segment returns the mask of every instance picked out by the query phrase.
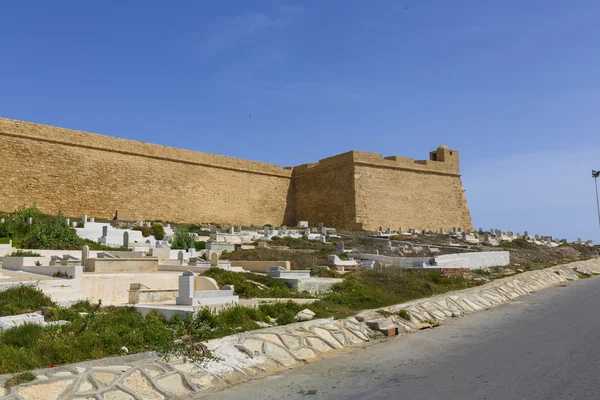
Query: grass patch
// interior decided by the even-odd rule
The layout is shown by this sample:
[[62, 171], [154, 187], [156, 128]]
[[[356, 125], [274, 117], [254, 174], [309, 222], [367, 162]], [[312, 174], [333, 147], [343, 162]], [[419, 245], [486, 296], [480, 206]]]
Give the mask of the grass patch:
[[458, 290], [476, 286], [476, 283], [466, 280], [462, 276], [442, 277], [437, 273], [433, 272], [409, 270], [395, 267], [388, 267], [380, 271], [363, 270], [348, 274], [342, 283], [334, 285], [332, 293], [324, 296], [323, 301], [333, 304], [346, 306], [354, 310], [371, 309], [400, 303], [419, 298], [445, 293], [452, 290]]
[[144, 317], [132, 307], [101, 307], [100, 303], [93, 305], [86, 301], [76, 303], [67, 308], [58, 306], [50, 301], [38, 289], [21, 287], [19, 294], [10, 288], [11, 314], [17, 305], [22, 309], [24, 304], [32, 304], [31, 309], [37, 308], [41, 305], [50, 308], [44, 312], [48, 321], [59, 319], [69, 321], [67, 325], [42, 327], [34, 324], [26, 324], [0, 332], [0, 374], [11, 373], [121, 355], [123, 345], [132, 354], [149, 351], [156, 351], [165, 357], [182, 356], [199, 362], [211, 356], [201, 342], [207, 340], [258, 328], [256, 321], [277, 325], [284, 325], [295, 322], [295, 314], [306, 306], [288, 302], [261, 305], [251, 308], [237, 306], [229, 308], [217, 314], [207, 308], [200, 311], [193, 317], [182, 319], [174, 316], [170, 321], [153, 312]]
[[203, 275], [215, 279], [220, 286], [230, 284], [235, 285], [235, 293], [242, 298], [313, 298], [311, 295], [289, 289], [282, 281], [263, 275], [248, 273], [238, 273], [216, 268], [211, 268], [204, 272]]
[[273, 246], [287, 246], [290, 250], [282, 250], [270, 248], [258, 248], [251, 250], [228, 252], [223, 252], [220, 258], [225, 259], [239, 261], [261, 261], [284, 260], [289, 260], [293, 269], [311, 269], [318, 266], [323, 266], [328, 264], [327, 256], [335, 252], [335, 246], [330, 243], [323, 243], [311, 240], [286, 237], [282, 238], [276, 237], [267, 243]]
[[38, 311], [43, 307], [53, 306], [54, 304], [50, 298], [37, 289], [32, 286], [23, 285], [19, 285], [0, 291], [0, 317], [4, 316], [8, 316]]
[[[0, 217], [4, 218], [5, 222], [0, 225], [0, 237], [4, 241], [13, 240], [13, 247], [31, 249], [57, 249], [67, 250], [80, 249], [87, 244], [91, 250], [118, 250], [97, 243], [93, 241], [80, 238], [72, 227], [68, 225], [65, 217], [61, 214], [54, 216], [42, 213], [36, 206], [22, 208], [12, 213], [0, 213]], [[32, 223], [28, 224], [31, 217]]]
[[489, 275], [492, 273], [488, 270], [479, 268], [480, 269], [476, 269], [472, 270], [472, 273], [476, 275]]
[[343, 275], [336, 271], [332, 270], [328, 268], [312, 268], [311, 271], [311, 276], [316, 277], [337, 278], [341, 278], [344, 276]]
[[36, 379], [36, 375], [31, 372], [25, 372], [16, 375], [12, 377], [6, 381], [5, 382], [3, 386], [6, 388], [23, 384], [30, 382]]

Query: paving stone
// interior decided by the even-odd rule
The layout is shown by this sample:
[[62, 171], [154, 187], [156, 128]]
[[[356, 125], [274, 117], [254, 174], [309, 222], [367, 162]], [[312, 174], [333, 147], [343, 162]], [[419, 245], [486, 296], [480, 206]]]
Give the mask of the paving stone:
[[324, 328], [331, 331], [338, 331], [340, 330], [340, 326], [336, 324], [332, 323], [326, 323], [328, 324], [320, 325]]
[[360, 339], [364, 342], [369, 341], [369, 338], [360, 330], [350, 329], [351, 332]]
[[138, 370], [129, 375], [124, 381], [123, 385], [135, 393], [141, 398], [145, 400], [163, 400], [165, 397], [156, 390], [150, 383], [146, 377]]
[[159, 370], [155, 368], [144, 368], [144, 372], [149, 376], [152, 378], [154, 378], [162, 374], [162, 371]]
[[363, 340], [362, 340], [354, 334], [351, 330], [347, 329], [346, 330], [346, 335], [348, 339], [351, 344], [362, 344], [363, 342]]
[[332, 333], [335, 338], [339, 342], [343, 345], [344, 344], [346, 344], [346, 338], [343, 332], [334, 332]]
[[265, 342], [265, 353], [275, 359], [283, 365], [288, 366], [292, 365], [297, 362], [294, 358], [287, 350], [280, 346], [278, 346], [269, 342]]
[[80, 382], [79, 386], [76, 391], [79, 392], [86, 392], [94, 390], [94, 386], [87, 380]]
[[66, 371], [61, 371], [52, 374], [52, 377], [60, 377], [71, 376], [73, 375], [72, 372]]
[[325, 329], [319, 327], [315, 327], [313, 332], [325, 341], [331, 346], [335, 348], [339, 348], [343, 347], [335, 338], [330, 332]]
[[307, 340], [308, 344], [314, 349], [320, 352], [327, 352], [333, 349], [325, 342], [321, 339], [317, 337], [308, 337]]
[[318, 355], [318, 354], [313, 350], [307, 347], [302, 347], [304, 348], [299, 348], [292, 351], [292, 354], [297, 358], [301, 360], [311, 360], [319, 356]]
[[190, 379], [194, 385], [198, 386], [200, 388], [208, 388], [216, 386], [221, 382], [218, 378], [210, 374], [204, 374], [206, 375], [202, 375], [190, 376]]
[[75, 366], [75, 368], [79, 374], [81, 374], [87, 371], [87, 369], [86, 368], [77, 366], [76, 368]]
[[256, 354], [262, 354], [263, 343], [265, 343], [261, 340], [253, 339], [247, 339], [243, 342], [243, 346], [251, 352], [251, 353]]
[[115, 391], [110, 391], [103, 394], [103, 400], [135, 400], [135, 398], [129, 394], [120, 390], [113, 390]]
[[74, 400], [97, 400], [97, 398], [92, 396], [76, 396], [71, 398]]
[[203, 371], [200, 367], [193, 363], [189, 362], [184, 362], [186, 363], [183, 363], [172, 365], [172, 367], [179, 371], [189, 374], [198, 374], [203, 373]]
[[115, 366], [110, 366], [102, 367], [102, 369], [114, 370], [115, 371], [123, 372], [127, 371], [132, 368], [132, 366], [122, 365], [113, 365]]
[[463, 299], [463, 300], [471, 309], [475, 311], [481, 310], [484, 308], [478, 305], [474, 302], [466, 298]]
[[158, 380], [158, 384], [169, 393], [177, 397], [188, 396], [194, 392], [186, 386], [182, 378], [179, 374], [175, 374]]
[[281, 337], [284, 343], [288, 348], [293, 349], [299, 347], [301, 343], [300, 338], [287, 334], [282, 334]]
[[92, 375], [97, 381], [107, 386], [108, 386], [119, 376], [115, 374], [108, 372], [103, 372], [97, 371], [92, 374]]
[[48, 376], [44, 375], [37, 375], [36, 378], [38, 380], [48, 380], [49, 378]]
[[56, 400], [72, 385], [75, 380], [73, 379], [65, 379], [46, 383], [36, 384], [28, 386], [22, 386], [17, 389], [17, 394], [24, 400]]
[[268, 333], [264, 333], [260, 334], [257, 334], [252, 336], [252, 337], [270, 341], [275, 343], [281, 346], [284, 346], [283, 342], [280, 339], [277, 335]]

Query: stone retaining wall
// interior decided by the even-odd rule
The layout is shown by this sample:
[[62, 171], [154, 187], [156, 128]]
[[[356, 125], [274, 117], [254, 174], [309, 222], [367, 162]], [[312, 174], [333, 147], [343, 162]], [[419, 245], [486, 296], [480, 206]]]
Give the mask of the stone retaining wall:
[[[219, 390], [227, 386], [300, 364], [317, 360], [325, 353], [366, 344], [378, 336], [377, 331], [390, 335], [413, 332], [429, 321], [445, 322], [445, 320], [503, 304], [511, 300], [548, 287], [600, 273], [600, 260], [593, 259], [520, 274], [500, 279], [478, 287], [384, 308], [391, 314], [405, 309], [410, 312], [411, 321], [394, 316], [385, 318], [375, 310], [363, 311], [355, 317], [337, 321], [318, 320], [248, 332], [206, 342], [216, 359], [200, 365], [174, 360], [167, 363], [151, 353], [95, 361], [36, 371], [37, 379], [30, 383], [11, 388], [4, 398], [25, 400], [38, 399], [183, 399], [202, 392]], [[11, 376], [2, 376], [1, 383]]]

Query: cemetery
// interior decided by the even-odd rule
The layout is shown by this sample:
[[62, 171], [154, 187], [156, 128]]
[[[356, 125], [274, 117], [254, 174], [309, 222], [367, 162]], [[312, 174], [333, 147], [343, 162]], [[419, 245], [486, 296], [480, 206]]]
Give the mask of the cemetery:
[[0, 375], [43, 367], [153, 350], [161, 354], [180, 355], [190, 351], [183, 337], [204, 341], [242, 332], [322, 318], [344, 319], [361, 312], [421, 298], [479, 286], [491, 280], [565, 262], [596, 257], [597, 249], [592, 242], [580, 240], [571, 243], [545, 235], [530, 235], [492, 229], [485, 231], [449, 227], [433, 231], [425, 229], [382, 228], [373, 232], [351, 232], [302, 221], [295, 227], [193, 226], [152, 221], [124, 222], [100, 220], [84, 215], [80, 218], [44, 215], [32, 206], [0, 218], [0, 354], [14, 354], [10, 358], [0, 357]]

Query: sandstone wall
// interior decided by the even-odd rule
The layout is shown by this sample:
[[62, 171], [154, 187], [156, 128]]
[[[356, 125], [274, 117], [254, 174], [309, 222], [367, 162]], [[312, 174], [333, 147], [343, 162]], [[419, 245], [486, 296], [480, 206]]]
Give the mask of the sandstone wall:
[[435, 229], [452, 227], [473, 228], [458, 169], [458, 152], [442, 146], [432, 153], [445, 154], [446, 162], [427, 160], [415, 160], [411, 158], [394, 156], [384, 158], [379, 154], [353, 151], [322, 160], [317, 163], [304, 165], [294, 168], [294, 178], [296, 194], [296, 215], [298, 220], [308, 220], [313, 226], [322, 221], [325, 225], [346, 229], [357, 229], [376, 230], [380, 227], [430, 229]]
[[472, 229], [472, 223], [460, 176], [456, 174], [446, 174], [415, 170], [408, 170], [366, 165], [357, 165], [355, 173], [356, 207], [357, 213], [356, 218], [358, 223], [362, 223], [364, 229], [376, 230], [380, 227], [405, 228], [427, 229], [438, 230], [443, 227], [446, 231], [449, 227], [461, 227], [465, 229]]
[[91, 217], [112, 219], [116, 209], [129, 211], [132, 219], [180, 222], [210, 222], [248, 225], [279, 224], [294, 225], [297, 221], [306, 220], [313, 226], [321, 222], [328, 226], [344, 229], [376, 229], [380, 227], [434, 229], [453, 227], [471, 228], [472, 224], [459, 173], [458, 152], [443, 145], [430, 154], [430, 160], [421, 161], [397, 156], [383, 158], [380, 154], [353, 151], [290, 169], [283, 169], [276, 165], [156, 145], [83, 132], [0, 118], [0, 211], [10, 211], [35, 203], [45, 213], [63, 212], [66, 216], [77, 217], [85, 213]]
[[167, 147], [70, 130], [4, 119], [0, 119], [0, 152], [2, 163], [0, 174], [0, 211], [11, 211], [19, 207], [35, 203], [43, 212], [54, 213], [60, 211], [69, 216], [79, 216], [84, 213], [96, 218], [113, 218], [116, 209], [128, 209], [135, 220], [155, 219], [176, 222], [217, 222], [250, 225], [293, 223], [293, 198], [290, 189], [291, 171], [282, 169], [275, 165]]
[[325, 226], [348, 229], [354, 229], [355, 215], [354, 170], [351, 153], [345, 153], [340, 155], [325, 159], [315, 164], [307, 164], [294, 168], [295, 204], [296, 220], [309, 222], [312, 227], [323, 221]]

